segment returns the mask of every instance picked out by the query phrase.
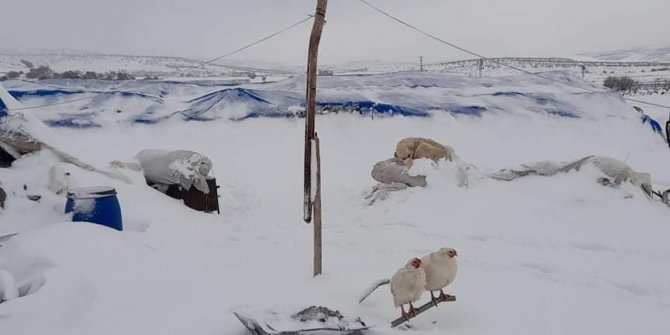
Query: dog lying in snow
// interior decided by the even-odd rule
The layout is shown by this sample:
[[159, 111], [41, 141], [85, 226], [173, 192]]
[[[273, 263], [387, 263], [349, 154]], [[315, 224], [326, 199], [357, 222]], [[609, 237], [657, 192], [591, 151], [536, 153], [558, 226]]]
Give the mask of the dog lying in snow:
[[451, 147], [441, 144], [433, 140], [425, 138], [412, 137], [410, 138], [404, 138], [398, 142], [394, 156], [401, 161], [407, 166], [411, 166], [414, 159], [427, 158], [436, 161], [443, 158], [449, 161], [453, 160], [455, 153]]

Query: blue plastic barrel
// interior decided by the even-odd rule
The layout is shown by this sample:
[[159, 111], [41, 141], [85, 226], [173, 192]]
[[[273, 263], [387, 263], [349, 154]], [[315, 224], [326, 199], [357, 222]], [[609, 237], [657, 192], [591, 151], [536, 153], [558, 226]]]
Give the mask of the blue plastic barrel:
[[73, 212], [72, 221], [83, 221], [90, 222], [106, 226], [121, 231], [122, 229], [122, 219], [120, 206], [114, 188], [105, 186], [98, 186], [94, 187], [76, 188], [70, 190], [67, 194], [67, 201], [65, 207], [65, 213]]

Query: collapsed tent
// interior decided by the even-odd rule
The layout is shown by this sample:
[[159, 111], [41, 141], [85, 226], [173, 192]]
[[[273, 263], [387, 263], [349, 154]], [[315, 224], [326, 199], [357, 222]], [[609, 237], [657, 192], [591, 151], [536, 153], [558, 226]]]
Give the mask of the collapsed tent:
[[599, 156], [593, 155], [584, 157], [574, 161], [566, 163], [561, 163], [550, 161], [546, 161], [524, 164], [517, 168], [507, 169], [503, 169], [491, 175], [492, 178], [502, 180], [510, 181], [518, 178], [532, 175], [547, 176], [552, 176], [562, 172], [579, 171], [587, 166], [591, 166], [600, 171], [602, 175], [598, 180], [601, 184], [608, 185], [620, 185], [626, 181], [642, 189], [647, 196], [651, 197], [653, 191], [651, 183], [651, 177], [649, 173], [637, 172], [624, 162], [617, 159], [605, 156]]
[[18, 118], [10, 113], [10, 109], [22, 108], [21, 104], [12, 97], [4, 88], [0, 83], [0, 167], [8, 167], [14, 160], [19, 159], [21, 155], [39, 150], [40, 146], [39, 142], [27, 134], [20, 125]]
[[11, 157], [10, 163], [24, 154], [43, 149], [48, 149], [58, 156], [61, 160], [75, 165], [83, 169], [105, 175], [105, 176], [129, 183], [132, 182], [125, 176], [116, 172], [98, 168], [90, 164], [71, 154], [72, 151], [67, 149], [70, 145], [58, 136], [47, 126], [33, 115], [21, 111], [26, 108], [12, 96], [8, 92], [0, 83], [0, 99], [3, 103], [4, 108], [2, 116], [0, 116], [0, 148]]

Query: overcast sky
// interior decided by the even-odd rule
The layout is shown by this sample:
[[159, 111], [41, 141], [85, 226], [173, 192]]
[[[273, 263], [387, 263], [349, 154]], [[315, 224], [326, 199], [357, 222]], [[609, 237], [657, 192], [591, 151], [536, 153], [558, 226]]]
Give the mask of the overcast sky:
[[[70, 49], [122, 54], [182, 56], [206, 59], [215, 57], [254, 41], [294, 23], [314, 12], [316, 0], [0, 0], [0, 48], [27, 48]], [[443, 39], [489, 56], [568, 56], [590, 51], [598, 51], [645, 46], [670, 46], [670, 0], [367, 0], [375, 5]], [[341, 63], [352, 60], [385, 60], [412, 61], [422, 54], [426, 62], [472, 58], [404, 27], [372, 10], [358, 0], [330, 0], [328, 6], [320, 53], [320, 63]], [[271, 40], [238, 54], [234, 58], [301, 64], [305, 62], [311, 20]]]

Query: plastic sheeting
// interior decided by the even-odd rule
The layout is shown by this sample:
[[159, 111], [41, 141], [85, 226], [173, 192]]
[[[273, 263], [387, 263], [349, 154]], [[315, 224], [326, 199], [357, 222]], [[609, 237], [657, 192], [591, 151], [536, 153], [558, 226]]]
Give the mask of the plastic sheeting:
[[586, 166], [593, 166], [602, 172], [604, 177], [608, 178], [608, 183], [612, 183], [616, 185], [620, 185], [624, 182], [629, 182], [639, 187], [650, 197], [652, 190], [651, 181], [651, 177], [649, 173], [637, 172], [624, 162], [617, 159], [605, 156], [598, 156], [594, 155], [584, 157], [574, 161], [566, 163], [561, 163], [550, 161], [545, 161], [533, 163], [523, 164], [519, 168], [505, 169], [501, 170], [491, 175], [492, 178], [496, 179], [509, 181], [518, 178], [531, 175], [551, 176], [562, 172], [579, 171]]
[[399, 183], [404, 184], [410, 187], [414, 187], [418, 186], [423, 187], [427, 185], [425, 176], [413, 176], [409, 174], [409, 168], [403, 164], [401, 160], [394, 158], [382, 161], [375, 164], [371, 172], [371, 176], [377, 181], [384, 184]]
[[205, 156], [193, 151], [183, 150], [168, 151], [151, 149], [139, 152], [136, 157], [144, 171], [145, 178], [151, 182], [165, 185], [178, 184], [187, 190], [193, 186], [207, 195], [210, 191], [206, 179], [212, 167], [211, 160]]

